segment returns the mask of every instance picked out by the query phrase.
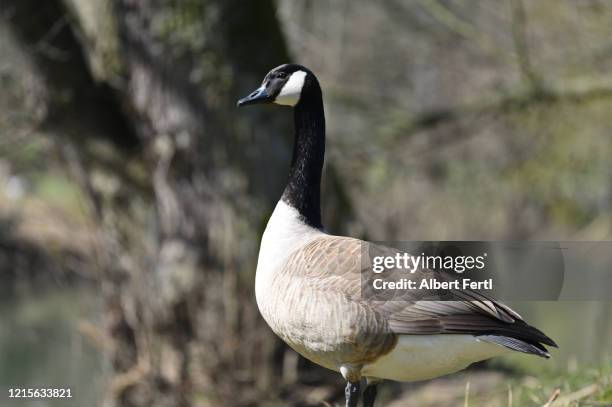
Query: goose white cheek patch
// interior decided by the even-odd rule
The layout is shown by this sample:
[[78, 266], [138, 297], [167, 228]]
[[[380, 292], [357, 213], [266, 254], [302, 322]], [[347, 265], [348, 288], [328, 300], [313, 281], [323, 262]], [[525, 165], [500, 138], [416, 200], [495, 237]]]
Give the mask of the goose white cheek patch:
[[276, 98], [275, 97], [274, 103], [281, 105], [294, 106], [298, 103], [303, 86], [305, 81], [306, 73], [305, 71], [295, 71], [290, 77], [281, 90]]

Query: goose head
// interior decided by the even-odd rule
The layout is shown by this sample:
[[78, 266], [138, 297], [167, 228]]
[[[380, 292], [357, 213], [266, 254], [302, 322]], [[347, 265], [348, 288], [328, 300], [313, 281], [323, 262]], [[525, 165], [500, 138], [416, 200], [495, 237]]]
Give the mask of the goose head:
[[264, 78], [261, 86], [245, 97], [239, 100], [237, 106], [243, 106], [253, 104], [270, 104], [270, 103], [294, 107], [300, 103], [304, 96], [317, 91], [321, 94], [317, 79], [309, 69], [297, 64], [285, 64], [272, 69]]

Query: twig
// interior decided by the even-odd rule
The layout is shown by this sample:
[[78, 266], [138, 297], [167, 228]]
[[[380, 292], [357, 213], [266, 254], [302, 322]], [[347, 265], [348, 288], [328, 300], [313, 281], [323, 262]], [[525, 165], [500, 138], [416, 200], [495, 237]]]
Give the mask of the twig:
[[127, 371], [116, 375], [112, 378], [110, 386], [111, 392], [116, 395], [120, 395], [128, 388], [133, 386], [139, 382], [148, 374], [150, 369], [148, 364], [140, 362]]
[[605, 81], [578, 80], [562, 86], [557, 85], [517, 92], [495, 98], [485, 98], [481, 100], [454, 107], [435, 109], [421, 113], [414, 117], [396, 125], [397, 129], [394, 133], [399, 137], [403, 137], [447, 123], [452, 123], [464, 118], [486, 114], [520, 112], [539, 105], [565, 102], [578, 104], [584, 102], [612, 98], [612, 83]]
[[532, 65], [529, 50], [527, 36], [527, 31], [526, 27], [527, 23], [527, 18], [522, 0], [510, 0], [510, 2], [512, 13], [512, 34], [517, 61], [522, 75], [531, 88], [536, 89], [541, 86], [541, 82]]
[[112, 338], [109, 337], [104, 330], [96, 326], [88, 321], [84, 320], [79, 322], [78, 327], [78, 332], [86, 338], [93, 345], [100, 350], [106, 352], [112, 350], [113, 342]]
[[42, 37], [31, 47], [30, 52], [33, 53], [40, 53], [51, 59], [58, 61], [67, 61], [70, 54], [68, 51], [62, 50], [52, 45], [51, 43], [68, 24], [69, 20], [67, 15], [63, 15], [60, 19], [58, 19]]
[[501, 54], [500, 52], [501, 48], [496, 45], [487, 37], [483, 35], [471, 24], [463, 20], [456, 15], [446, 6], [437, 0], [419, 0], [420, 4], [427, 10], [432, 17], [442, 24], [448, 29], [457, 34], [476, 43], [483, 49], [501, 56], [507, 59], [507, 54]]
[[560, 389], [558, 387], [552, 394], [549, 398], [547, 402], [542, 406], [545, 407], [550, 407], [555, 400], [556, 400], [560, 393]]
[[559, 407], [567, 405], [574, 401], [576, 401], [590, 396], [594, 394], [599, 390], [599, 386], [595, 383], [585, 387], [579, 390], [559, 398], [550, 405], [550, 407]]
[[511, 385], [508, 385], [508, 407], [512, 407], [513, 403], [513, 394]]

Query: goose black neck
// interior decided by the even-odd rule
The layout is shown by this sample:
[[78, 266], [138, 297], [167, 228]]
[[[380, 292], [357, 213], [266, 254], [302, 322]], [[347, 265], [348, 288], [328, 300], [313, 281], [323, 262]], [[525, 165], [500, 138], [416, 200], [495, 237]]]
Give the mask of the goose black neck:
[[307, 92], [303, 92], [299, 102], [295, 107], [294, 112], [295, 135], [292, 159], [288, 183], [283, 193], [282, 200], [297, 210], [305, 223], [316, 228], [322, 228], [320, 205], [320, 187], [325, 149], [325, 121], [321, 91], [318, 83], [313, 82]]

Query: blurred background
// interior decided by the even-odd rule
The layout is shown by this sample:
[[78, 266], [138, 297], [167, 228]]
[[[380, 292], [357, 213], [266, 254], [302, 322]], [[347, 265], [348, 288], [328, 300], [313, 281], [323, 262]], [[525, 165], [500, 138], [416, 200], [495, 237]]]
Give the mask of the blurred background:
[[[254, 302], [253, 285], [259, 239], [286, 178], [292, 139], [292, 116], [287, 109], [235, 109], [236, 100], [256, 87], [271, 67], [290, 61], [308, 66], [318, 75], [324, 91], [328, 131], [323, 200], [325, 223], [330, 232], [375, 240], [612, 240], [612, 4], [604, 0], [420, 0], [416, 1], [282, 0], [1, 0], [0, 7], [0, 382], [4, 406], [319, 406], [344, 400], [341, 378], [302, 359], [277, 340], [260, 317]], [[542, 406], [559, 388], [556, 405], [612, 405], [612, 303], [584, 302], [512, 303], [522, 315], [556, 340], [562, 347], [547, 361], [520, 355], [482, 364], [460, 374], [424, 383], [383, 385], [379, 403], [394, 406]], [[73, 402], [6, 400], [7, 387], [72, 387]]]

